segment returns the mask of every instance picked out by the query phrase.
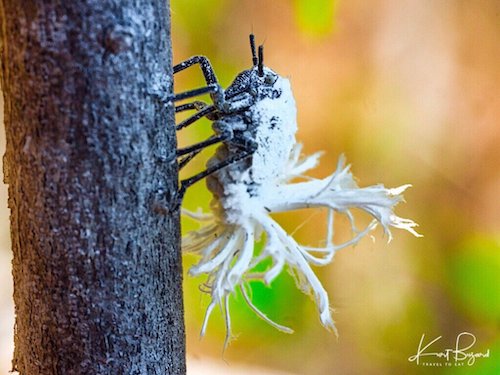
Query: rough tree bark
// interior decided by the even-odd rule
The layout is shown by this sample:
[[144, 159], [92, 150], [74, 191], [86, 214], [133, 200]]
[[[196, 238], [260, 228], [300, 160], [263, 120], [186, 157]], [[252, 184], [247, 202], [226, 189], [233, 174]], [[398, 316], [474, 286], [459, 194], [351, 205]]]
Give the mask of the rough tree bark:
[[167, 208], [177, 187], [177, 172], [172, 108], [160, 102], [154, 94], [160, 89], [171, 93], [172, 82], [169, 2], [164, 0], [90, 0], [84, 1], [36, 0], [0, 0], [2, 85], [4, 93], [7, 149], [4, 159], [6, 181], [9, 185], [9, 200], [13, 257], [14, 295], [16, 310], [14, 369], [23, 374], [185, 374], [185, 356], [178, 213], [170, 214]]

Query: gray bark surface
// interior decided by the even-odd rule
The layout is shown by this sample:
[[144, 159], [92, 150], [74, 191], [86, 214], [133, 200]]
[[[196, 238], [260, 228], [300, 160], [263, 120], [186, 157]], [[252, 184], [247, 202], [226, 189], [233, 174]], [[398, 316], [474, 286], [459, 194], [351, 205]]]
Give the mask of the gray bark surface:
[[169, 2], [162, 0], [89, 0], [84, 2], [55, 0], [0, 0], [2, 87], [4, 93], [7, 148], [4, 158], [5, 182], [9, 184], [9, 200], [13, 257], [14, 294], [16, 318], [13, 369], [23, 374], [185, 374], [185, 353], [178, 212], [170, 213], [167, 208], [177, 188], [176, 142], [172, 107], [160, 102], [153, 93], [160, 89], [168, 93], [172, 91], [172, 79]]

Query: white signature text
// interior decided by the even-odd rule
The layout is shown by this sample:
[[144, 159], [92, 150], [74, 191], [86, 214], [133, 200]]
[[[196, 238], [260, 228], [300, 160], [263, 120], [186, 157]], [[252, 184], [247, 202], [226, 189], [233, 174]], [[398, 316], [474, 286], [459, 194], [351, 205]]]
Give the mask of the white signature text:
[[431, 341], [424, 343], [425, 338], [425, 334], [422, 335], [417, 351], [417, 353], [409, 357], [407, 361], [416, 362], [417, 366], [420, 362], [422, 357], [429, 357], [442, 358], [446, 360], [446, 362], [454, 361], [456, 363], [463, 362], [470, 366], [474, 364], [477, 358], [490, 358], [490, 349], [488, 349], [484, 352], [474, 352], [470, 350], [475, 344], [477, 340], [473, 333], [463, 332], [456, 337], [455, 347], [451, 348], [446, 348], [441, 351], [431, 351], [431, 346], [440, 340], [443, 336], [440, 336]]

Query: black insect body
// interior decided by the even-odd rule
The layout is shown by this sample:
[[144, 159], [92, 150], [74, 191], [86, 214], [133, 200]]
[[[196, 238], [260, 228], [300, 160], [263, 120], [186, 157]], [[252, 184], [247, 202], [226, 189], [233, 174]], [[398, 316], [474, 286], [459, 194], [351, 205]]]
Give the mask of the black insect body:
[[224, 194], [224, 186], [231, 184], [246, 184], [248, 194], [257, 194], [259, 186], [280, 173], [289, 159], [291, 150], [295, 142], [295, 133], [297, 128], [295, 104], [289, 81], [263, 65], [263, 46], [259, 46], [257, 57], [255, 47], [254, 36], [250, 34], [250, 43], [252, 54], [253, 67], [240, 73], [226, 90], [222, 89], [207, 58], [202, 56], [195, 56], [175, 66], [174, 74], [197, 64], [201, 67], [207, 86], [176, 95], [173, 101], [177, 101], [209, 93], [213, 101], [211, 105], [198, 101], [177, 106], [176, 112], [197, 109], [196, 113], [176, 126], [178, 131], [205, 116], [213, 121], [212, 125], [215, 135], [204, 141], [188, 147], [178, 149], [179, 167], [183, 167], [204, 148], [217, 143], [222, 143], [215, 155], [210, 159], [206, 170], [181, 182], [178, 198], [179, 205], [187, 188], [201, 179], [208, 177], [208, 187], [216, 197], [221, 198]]

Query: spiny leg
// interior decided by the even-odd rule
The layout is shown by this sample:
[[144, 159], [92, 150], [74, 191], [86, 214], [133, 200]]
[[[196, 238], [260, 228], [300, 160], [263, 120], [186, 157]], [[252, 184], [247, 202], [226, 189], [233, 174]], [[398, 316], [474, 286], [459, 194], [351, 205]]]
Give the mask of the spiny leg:
[[[186, 165], [197, 155], [206, 147], [207, 147], [218, 142], [224, 141], [230, 138], [233, 132], [228, 132], [217, 136], [213, 136], [206, 140], [197, 144], [185, 148], [177, 149], [177, 157], [185, 155], [188, 155], [178, 162], [178, 169], [180, 170]], [[177, 125], [175, 130], [179, 130], [187, 126], [200, 119], [203, 116], [198, 114], [202, 111], [198, 112], [198, 113]]]
[[173, 67], [173, 72], [174, 74], [186, 69], [196, 64], [199, 64], [206, 82], [208, 86], [168, 96], [164, 99], [164, 95], [154, 94], [164, 100], [174, 102], [206, 94], [210, 94], [213, 100], [221, 103], [224, 102], [224, 95], [223, 90], [219, 84], [213, 69], [208, 59], [203, 56], [195, 56]]
[[215, 107], [206, 103], [202, 101], [195, 101], [183, 104], [175, 107], [175, 113], [185, 112], [194, 109], [198, 111], [193, 115], [184, 120], [178, 124], [176, 124], [176, 130], [179, 130], [190, 125], [199, 119], [210, 114], [215, 111]]
[[258, 147], [254, 139], [246, 136], [234, 137], [233, 131], [230, 125], [227, 124], [222, 121], [214, 123], [218, 125], [218, 135], [212, 136], [204, 141], [198, 143], [188, 147], [182, 148], [177, 150], [177, 157], [188, 155], [179, 162], [179, 169], [181, 169], [195, 157], [200, 151], [209, 146], [221, 142], [225, 142], [231, 140], [231, 144], [241, 150], [242, 153], [253, 153]]
[[199, 55], [189, 58], [189, 59], [178, 64], [173, 67], [173, 73], [175, 74], [192, 66], [196, 64], [199, 64], [205, 79], [207, 85], [215, 84], [219, 85], [217, 78], [209, 60], [204, 56]]
[[[232, 132], [228, 130], [221, 129], [221, 136], [220, 141], [226, 141], [232, 139], [232, 144], [242, 150], [242, 152], [246, 152], [250, 149], [250, 152], [254, 152], [257, 148], [255, 141], [250, 138], [233, 139]], [[216, 143], [214, 135], [212, 137], [201, 143], [191, 146], [194, 150], [183, 152], [182, 155], [177, 156], [188, 155], [178, 162], [179, 171], [206, 147], [212, 144]], [[222, 138], [227, 137], [226, 140]]]
[[182, 159], [178, 164], [178, 169], [180, 170], [186, 165], [197, 155], [203, 150], [201, 149], [194, 151]]
[[235, 163], [252, 155], [255, 150], [256, 149], [252, 148], [235, 155], [217, 164], [212, 166], [201, 172], [187, 179], [181, 181], [181, 185], [178, 192], [177, 197], [177, 207], [179, 207], [182, 202], [183, 197], [186, 191], [190, 186], [204, 178], [226, 167]]
[[180, 93], [176, 94], [169, 99], [174, 102], [199, 96], [206, 94], [217, 94], [217, 96], [223, 96], [223, 91], [221, 87], [217, 84], [211, 84], [207, 86], [195, 89]]
[[[175, 112], [177, 113], [194, 109], [198, 110], [198, 112], [176, 125], [176, 130], [179, 130], [190, 125], [205, 116], [209, 115], [215, 111], [215, 106], [206, 103], [202, 101], [194, 101], [194, 102], [183, 104], [175, 107]], [[218, 85], [215, 75], [211, 66], [207, 59], [205, 58], [203, 63], [200, 63], [207, 83], [214, 83]], [[205, 91], [208, 90], [203, 88], [190, 91], [176, 95], [174, 101], [188, 98], [186, 97], [201, 95], [212, 91]], [[200, 61], [200, 57], [196, 58], [198, 59], [192, 58], [174, 67], [174, 73], [183, 70], [197, 62], [196, 60]], [[193, 152], [179, 162], [179, 169], [181, 169], [199, 153], [203, 149], [200, 149]]]
[[[225, 100], [222, 88], [219, 84], [213, 68], [210, 63], [210, 61], [204, 56], [198, 55], [178, 64], [173, 67], [173, 73], [175, 74], [196, 64], [199, 64], [206, 82], [207, 82], [207, 88], [215, 85], [220, 89], [213, 92], [206, 91], [199, 94], [197, 94], [201, 89], [193, 90], [188, 92], [175, 95], [173, 100], [176, 101], [203, 94], [210, 93], [213, 99], [219, 107]], [[259, 56], [257, 59], [255, 44], [255, 37], [251, 33], [249, 37], [251, 49], [253, 66], [259, 65], [259, 75], [263, 76], [263, 46], [259, 46]], [[232, 96], [240, 94], [240, 92], [235, 92]]]
[[183, 112], [184, 111], [191, 110], [195, 109], [199, 111], [209, 106], [210, 105], [202, 101], [194, 101], [192, 102], [183, 104], [175, 107], [175, 113]]
[[204, 56], [198, 55], [192, 57], [185, 61], [174, 66], [173, 69], [173, 73], [175, 74], [192, 66], [196, 64], [199, 64], [206, 82], [207, 84], [207, 88], [211, 87], [216, 88], [212, 91], [207, 91], [198, 94], [196, 90], [191, 90], [186, 93], [176, 94], [173, 100], [176, 101], [203, 94], [210, 93], [213, 100], [217, 103], [224, 103], [224, 95], [223, 90], [218, 82], [217, 78], [209, 60]]
[[[177, 157], [192, 153], [194, 151], [202, 149], [219, 142], [223, 142], [232, 140], [234, 135], [233, 132], [232, 124], [222, 121], [218, 121], [213, 124], [218, 126], [214, 126], [214, 130], [216, 130], [216, 134], [203, 141], [187, 147], [178, 149], [176, 153]], [[243, 147], [247, 148], [246, 145]]]
[[211, 114], [216, 111], [215, 105], [211, 105], [204, 108], [197, 112], [193, 115], [176, 125], [176, 130], [179, 130], [184, 128], [192, 124], [202, 118]]
[[189, 154], [195, 151], [201, 150], [213, 144], [229, 140], [232, 136], [232, 133], [227, 132], [221, 134], [210, 137], [204, 141], [195, 144], [187, 147], [178, 149], [177, 152], [177, 157]]
[[[233, 132], [229, 127], [225, 126], [219, 130], [218, 135], [210, 137], [206, 140], [191, 146], [183, 148], [177, 150], [177, 157], [188, 155], [179, 161], [178, 165], [179, 171], [188, 163], [205, 148], [209, 146], [219, 142], [223, 142], [229, 140], [233, 138]], [[184, 122], [177, 126], [177, 130], [189, 125], [189, 123], [185, 124]], [[238, 144], [235, 144], [239, 147], [245, 147]]]

